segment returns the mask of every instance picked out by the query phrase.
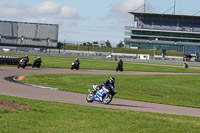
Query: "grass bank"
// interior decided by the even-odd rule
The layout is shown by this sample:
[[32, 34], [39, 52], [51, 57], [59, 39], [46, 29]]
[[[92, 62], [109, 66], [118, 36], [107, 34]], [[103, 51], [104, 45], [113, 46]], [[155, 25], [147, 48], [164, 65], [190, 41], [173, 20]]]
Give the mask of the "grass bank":
[[[162, 50], [148, 50], [138, 49], [122, 48], [113, 48], [103, 47], [83, 46], [82, 46], [66, 45], [61, 47], [63, 48], [61, 49], [71, 50], [86, 51], [90, 50], [88, 51], [103, 52], [107, 52], [122, 53], [137, 54], [149, 54], [154, 55], [154, 54], [158, 55], [162, 55]], [[166, 55], [169, 56], [178, 56], [183, 57], [183, 52], [180, 52], [172, 50], [167, 50], [167, 51]]]
[[[175, 75], [115, 75], [116, 81], [117, 95], [116, 93], [115, 97], [120, 98], [134, 100], [149, 102], [166, 104], [191, 107], [200, 108], [200, 94], [199, 83], [200, 75], [183, 75], [179, 76]], [[33, 84], [52, 87], [57, 88], [61, 90], [82, 93], [88, 93], [87, 89], [92, 87], [93, 84], [100, 84], [109, 78], [109, 75], [72, 75], [46, 74], [44, 75], [31, 75], [26, 77], [22, 82]]]
[[166, 133], [182, 133], [186, 132], [195, 133], [200, 132], [200, 117], [195, 117], [179, 116], [163, 114], [149, 113], [131, 111], [108, 109], [83, 106], [61, 103], [49, 102], [34, 100], [24, 99], [12, 97], [4, 96], [0, 95], [0, 101], [16, 102], [22, 105], [28, 106], [32, 109], [28, 111], [11, 112], [4, 110], [0, 110], [0, 132], [3, 133], [81, 133], [103, 133], [101, 132], [108, 133]]
[[[185, 73], [200, 73], [200, 70], [189, 69], [173, 67], [170, 67], [170, 65], [166, 66], [158, 66], [150, 65], [147, 63], [142, 64], [138, 64], [133, 62], [124, 62], [124, 71], [136, 71], [155, 72], [166, 72]], [[84, 69], [99, 70], [115, 70], [117, 66], [118, 61], [103, 60], [91, 59], [80, 59], [80, 69]], [[74, 58], [62, 57], [56, 57], [42, 56], [42, 66], [40, 67], [55, 68], [71, 68], [71, 63], [75, 60]], [[29, 56], [30, 61], [29, 62], [28, 64], [31, 65], [33, 62], [37, 57], [38, 56]], [[13, 55], [13, 57], [20, 57], [23, 55]]]

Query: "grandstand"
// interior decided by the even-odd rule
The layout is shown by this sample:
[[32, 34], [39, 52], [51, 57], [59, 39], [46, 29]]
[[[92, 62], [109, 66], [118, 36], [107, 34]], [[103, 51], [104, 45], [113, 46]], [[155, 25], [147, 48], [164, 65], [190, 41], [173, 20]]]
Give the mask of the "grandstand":
[[3, 46], [9, 46], [28, 47], [41, 47], [46, 48], [57, 47], [58, 39], [58, 25], [56, 24], [35, 23], [22, 22], [8, 21], [0, 21], [0, 45]]
[[124, 39], [125, 43], [125, 48], [145, 49], [149, 49], [162, 50], [162, 49], [169, 50], [184, 51], [185, 56], [190, 56], [195, 52], [199, 52], [200, 42], [200, 16], [178, 15], [164, 14], [144, 13], [132, 12], [128, 12], [133, 15], [134, 15], [134, 21], [133, 26], [126, 26], [125, 29], [130, 31], [125, 32], [125, 36], [126, 35], [130, 37]]

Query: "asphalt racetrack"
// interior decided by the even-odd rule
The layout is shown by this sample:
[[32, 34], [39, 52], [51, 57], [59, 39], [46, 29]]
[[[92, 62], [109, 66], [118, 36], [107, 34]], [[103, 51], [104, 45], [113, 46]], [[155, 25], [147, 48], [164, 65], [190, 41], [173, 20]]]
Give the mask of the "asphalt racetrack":
[[200, 73], [170, 73], [148, 72], [135, 72], [125, 71], [121, 73], [121, 72], [116, 73], [115, 71], [99, 70], [77, 70], [79, 71], [67, 69], [47, 68], [34, 69], [28, 67], [24, 69], [18, 69], [15, 67], [0, 67], [0, 94], [10, 96], [32, 99], [50, 101], [75, 104], [81, 105], [97, 107], [117, 109], [137, 111], [150, 112], [163, 113], [179, 115], [191, 116], [200, 117], [200, 109], [176, 106], [172, 106], [168, 105], [151, 103], [142, 102], [113, 98], [112, 102], [108, 105], [104, 105], [104, 104], [98, 102], [88, 103], [86, 100], [86, 94], [82, 94], [62, 91], [36, 87], [24, 85], [25, 84], [20, 84], [18, 83], [5, 80], [6, 77], [15, 76], [27, 75], [38, 74], [84, 74], [107, 75], [114, 75], [118, 74], [127, 75], [192, 75], [200, 75]]

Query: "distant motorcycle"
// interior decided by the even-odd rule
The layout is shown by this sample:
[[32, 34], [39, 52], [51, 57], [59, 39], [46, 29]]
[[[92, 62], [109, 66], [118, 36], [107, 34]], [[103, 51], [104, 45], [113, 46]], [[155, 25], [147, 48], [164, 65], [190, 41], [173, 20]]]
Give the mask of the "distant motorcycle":
[[71, 70], [75, 69], [78, 70], [79, 70], [79, 67], [80, 63], [72, 62]]
[[108, 104], [112, 101], [113, 97], [116, 93], [116, 89], [112, 86], [111, 88], [105, 88], [105, 86], [101, 86], [103, 87], [101, 89], [97, 90], [97, 86], [98, 87], [97, 85], [93, 85], [94, 90], [96, 90], [98, 91], [93, 91], [90, 89], [88, 89], [89, 93], [86, 98], [87, 102], [91, 102], [96, 101], [103, 102], [104, 104]]
[[116, 70], [116, 72], [121, 71], [122, 73], [123, 69], [123, 62], [121, 58], [120, 61], [118, 63]]
[[116, 72], [121, 71], [122, 72], [123, 71], [123, 67], [119, 65], [118, 65], [116, 69]]
[[39, 61], [35, 60], [33, 63], [32, 68], [36, 67], [39, 68], [40, 68], [41, 64], [41, 61]]
[[25, 59], [21, 59], [19, 62], [18, 67], [16, 68], [18, 68], [22, 67], [24, 69], [26, 66], [26, 60]]
[[188, 64], [186, 63], [184, 63], [183, 66], [185, 68], [189, 68]]

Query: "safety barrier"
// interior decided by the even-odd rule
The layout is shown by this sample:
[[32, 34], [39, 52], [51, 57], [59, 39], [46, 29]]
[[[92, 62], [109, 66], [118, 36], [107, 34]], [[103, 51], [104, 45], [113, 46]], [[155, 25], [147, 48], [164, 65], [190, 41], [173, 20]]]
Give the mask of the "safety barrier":
[[16, 58], [8, 56], [0, 56], [0, 64], [3, 65], [17, 65], [19, 62], [21, 58]]

